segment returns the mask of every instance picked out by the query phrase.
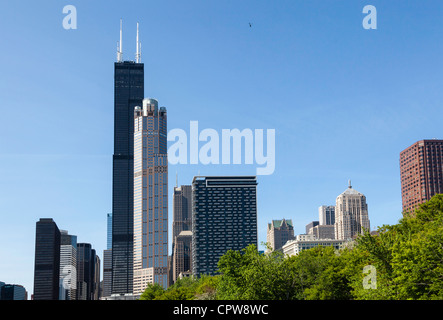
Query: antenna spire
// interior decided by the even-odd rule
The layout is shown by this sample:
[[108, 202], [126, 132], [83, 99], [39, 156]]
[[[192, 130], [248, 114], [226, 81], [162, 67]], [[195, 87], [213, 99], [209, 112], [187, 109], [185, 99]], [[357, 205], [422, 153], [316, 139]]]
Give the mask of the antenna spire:
[[141, 44], [139, 40], [139, 23], [137, 23], [137, 28], [136, 45], [136, 63], [140, 63], [141, 61]]
[[349, 182], [349, 188], [352, 188], [351, 182], [350, 178], [348, 182]]
[[120, 19], [120, 41], [118, 42], [117, 59], [118, 62], [122, 62], [123, 58], [122, 43], [123, 42], [122, 35], [122, 19]]

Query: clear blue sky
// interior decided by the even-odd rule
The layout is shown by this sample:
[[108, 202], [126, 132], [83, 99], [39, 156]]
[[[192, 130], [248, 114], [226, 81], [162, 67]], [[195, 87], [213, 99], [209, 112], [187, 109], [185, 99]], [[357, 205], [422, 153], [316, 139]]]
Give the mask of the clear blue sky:
[[[276, 169], [272, 176], [258, 176], [259, 241], [266, 241], [266, 225], [273, 219], [293, 219], [296, 233], [303, 233], [307, 223], [318, 219], [317, 208], [323, 204], [334, 204], [337, 196], [346, 189], [348, 179], [352, 179], [353, 187], [367, 196], [372, 230], [384, 224], [395, 224], [401, 216], [399, 152], [419, 139], [442, 138], [443, 62], [443, 3], [439, 1], [372, 0], [208, 1], [73, 1], [47, 0], [42, 1], [1, 1], [0, 9], [0, 178], [0, 282], [23, 284], [30, 295], [33, 291], [35, 224], [41, 217], [53, 217], [60, 228], [78, 236], [78, 241], [91, 243], [101, 257], [106, 245], [106, 214], [111, 211], [112, 156], [113, 152], [113, 64], [115, 60], [120, 18], [124, 20], [124, 58], [134, 60], [136, 23], [139, 21], [145, 70], [145, 96], [157, 99], [168, 111], [168, 127], [189, 130], [189, 121], [198, 120], [200, 128], [276, 129]], [[255, 174], [255, 166], [247, 165], [212, 166], [196, 165], [170, 165], [170, 195], [178, 172], [179, 184], [190, 184], [194, 175], [231, 174]], [[362, 28], [363, 7], [369, 4], [377, 6], [378, 30], [366, 30]], [[63, 30], [63, 5], [76, 5], [78, 17], [78, 30]]]

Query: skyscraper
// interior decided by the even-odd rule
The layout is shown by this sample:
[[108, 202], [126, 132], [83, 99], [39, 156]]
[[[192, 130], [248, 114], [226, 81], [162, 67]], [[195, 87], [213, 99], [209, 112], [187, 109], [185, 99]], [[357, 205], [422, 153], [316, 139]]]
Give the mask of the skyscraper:
[[141, 105], [144, 95], [144, 64], [140, 62], [139, 45], [137, 40], [137, 48], [136, 61], [123, 61], [122, 36], [122, 27], [120, 33], [120, 40], [117, 55], [117, 61], [114, 65], [114, 144], [113, 167], [112, 198], [112, 293], [119, 294], [132, 293], [133, 284], [133, 178], [134, 154], [133, 150], [134, 124], [134, 108]]
[[272, 250], [277, 250], [281, 249], [284, 244], [289, 240], [294, 240], [294, 230], [292, 220], [281, 219], [283, 220], [272, 220], [272, 222], [268, 223], [267, 234], [267, 242]]
[[41, 218], [36, 224], [35, 260], [34, 277], [34, 291], [33, 300], [59, 300], [60, 262], [60, 254], [61, 234], [55, 222], [49, 218]]
[[331, 205], [328, 206], [324, 205], [322, 206], [320, 206], [318, 210], [319, 212], [319, 225], [334, 225], [335, 223], [335, 206]]
[[241, 250], [251, 244], [257, 245], [257, 181], [255, 176], [217, 176], [205, 177], [198, 176], [193, 178], [192, 189], [193, 206], [192, 217], [192, 272], [196, 276], [203, 274], [216, 274], [218, 269], [217, 264], [221, 256], [229, 250]]
[[143, 107], [137, 106], [134, 111], [134, 193], [134, 270], [133, 293], [138, 294], [144, 291], [148, 283], [158, 283], [167, 289], [168, 283], [168, 170], [167, 145], [167, 115], [166, 108], [158, 106], [157, 99], [143, 99]]
[[112, 282], [112, 214], [108, 212], [107, 217], [107, 248], [103, 252], [103, 289], [102, 296], [107, 297], [111, 296]]
[[172, 276], [171, 283], [173, 283], [177, 280], [180, 273], [190, 271], [192, 270], [191, 261], [191, 246], [192, 234], [191, 230], [192, 226], [192, 186], [188, 185], [183, 185], [179, 187], [174, 187], [173, 200], [173, 207], [172, 242], [171, 272], [169, 276]]
[[77, 236], [73, 235], [69, 235], [66, 230], [61, 230], [60, 264], [60, 279], [61, 285], [60, 292], [60, 300], [76, 300], [77, 270]]
[[418, 205], [431, 199], [432, 196], [443, 193], [443, 140], [422, 140], [415, 143], [401, 152], [400, 157], [401, 190], [402, 194], [402, 205], [404, 213], [408, 212], [412, 214]]
[[78, 243], [77, 246], [77, 300], [98, 300], [99, 296], [99, 284], [100, 280], [99, 271], [100, 268], [99, 263], [99, 259], [95, 251], [89, 243]]
[[335, 221], [335, 239], [340, 240], [346, 240], [351, 239], [358, 235], [363, 233], [365, 230], [370, 231], [370, 223], [368, 215], [368, 208], [365, 195], [353, 189], [351, 185], [351, 181], [350, 180], [348, 189], [338, 196], [336, 200]]

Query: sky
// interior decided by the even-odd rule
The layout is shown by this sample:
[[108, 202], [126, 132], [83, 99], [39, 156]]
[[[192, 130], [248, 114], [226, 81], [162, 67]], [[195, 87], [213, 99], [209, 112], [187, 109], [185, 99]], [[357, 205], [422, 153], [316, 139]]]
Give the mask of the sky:
[[[113, 73], [120, 23], [123, 18], [123, 56], [125, 60], [135, 60], [136, 23], [140, 22], [140, 39], [142, 43], [142, 61], [145, 65], [145, 96], [156, 99], [168, 110], [168, 130], [179, 128], [189, 132], [190, 121], [198, 121], [200, 129], [275, 129], [275, 170], [272, 175], [258, 176], [258, 229], [259, 243], [266, 241], [267, 223], [274, 219], [292, 219], [296, 234], [304, 233], [306, 224], [318, 219], [318, 206], [335, 204], [336, 197], [346, 190], [350, 178], [353, 188], [366, 195], [372, 231], [385, 224], [396, 224], [401, 217], [401, 197], [399, 163], [399, 152], [420, 139], [442, 138], [443, 28], [441, 21], [443, 5], [442, 1], [368, 0], [298, 0], [252, 1], [248, 0], [82, 1], [69, 0], [5, 1], [0, 2], [0, 177], [0, 281], [24, 285], [30, 297], [33, 291], [35, 224], [41, 218], [53, 218], [59, 228], [77, 236], [79, 242], [90, 242], [102, 260], [106, 243], [106, 216], [112, 209], [113, 99]], [[169, 195], [175, 184], [191, 184], [194, 175], [255, 175], [257, 164], [226, 165], [178, 164], [169, 166]], [[64, 5], [74, 5], [77, 10], [77, 29], [66, 30], [63, 26]], [[377, 8], [377, 29], [365, 30], [361, 24], [366, 15], [362, 10], [368, 4]], [[168, 225], [172, 225], [171, 196]]]

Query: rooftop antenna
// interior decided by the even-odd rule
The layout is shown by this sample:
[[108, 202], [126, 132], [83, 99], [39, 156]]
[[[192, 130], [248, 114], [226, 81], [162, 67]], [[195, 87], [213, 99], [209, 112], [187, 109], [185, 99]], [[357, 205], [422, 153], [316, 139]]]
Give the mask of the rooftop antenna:
[[118, 42], [117, 57], [117, 62], [122, 62], [123, 59], [122, 58], [123, 54], [122, 49], [122, 19], [120, 19], [120, 41]]
[[137, 23], [137, 29], [136, 46], [136, 63], [140, 63], [141, 61], [141, 44], [139, 40], [139, 23]]
[[176, 187], [178, 187], [178, 173], [176, 170]]
[[349, 188], [352, 188], [351, 182], [350, 178], [348, 182], [349, 182]]

